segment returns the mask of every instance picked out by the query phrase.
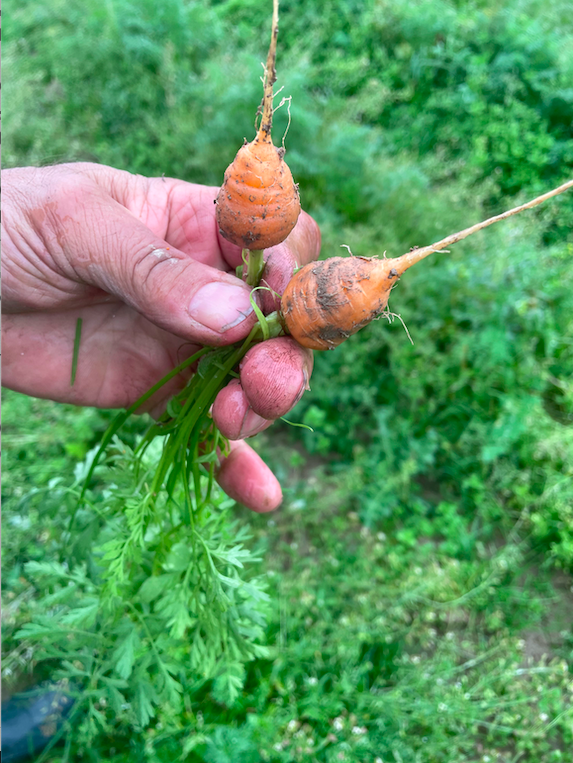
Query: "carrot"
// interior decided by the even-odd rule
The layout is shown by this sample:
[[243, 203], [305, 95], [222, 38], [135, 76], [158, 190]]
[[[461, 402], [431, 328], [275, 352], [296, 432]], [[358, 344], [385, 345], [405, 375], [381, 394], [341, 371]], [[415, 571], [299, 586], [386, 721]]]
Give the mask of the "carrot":
[[388, 259], [357, 257], [335, 257], [316, 263], [310, 263], [298, 271], [289, 282], [281, 300], [281, 306], [285, 327], [295, 340], [304, 347], [320, 350], [332, 349], [382, 314], [387, 308], [391, 289], [406, 270], [429, 255], [445, 248], [488, 226], [534, 206], [573, 187], [572, 180], [557, 188], [522, 205], [451, 235], [430, 246], [414, 249], [400, 257]]
[[243, 248], [260, 250], [280, 244], [295, 226], [301, 209], [298, 188], [284, 159], [285, 150], [274, 146], [271, 137], [273, 110], [273, 86], [276, 80], [276, 44], [278, 32], [278, 0], [273, 1], [272, 35], [265, 70], [261, 122], [255, 139], [241, 148], [232, 163], [225, 172], [224, 181], [216, 200], [219, 231], [223, 237]]

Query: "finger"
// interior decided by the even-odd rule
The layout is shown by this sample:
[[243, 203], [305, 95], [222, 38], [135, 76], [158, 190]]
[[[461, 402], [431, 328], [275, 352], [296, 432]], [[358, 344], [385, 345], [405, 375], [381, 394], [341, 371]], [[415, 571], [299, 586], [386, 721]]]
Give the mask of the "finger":
[[309, 389], [309, 381], [313, 364], [313, 354], [290, 338], [282, 337], [266, 341], [252, 348], [246, 355], [241, 364], [240, 371], [240, 380], [235, 379], [217, 395], [212, 412], [215, 423], [224, 435], [232, 441], [252, 436], [265, 429], [277, 418], [285, 415], [300, 399], [305, 390]]
[[295, 270], [318, 258], [320, 253], [321, 239], [320, 230], [314, 219], [302, 211], [296, 226], [283, 243], [269, 249], [266, 254], [266, 265], [261, 284], [269, 287], [271, 291], [263, 290], [259, 292], [260, 301], [263, 311], [266, 315], [280, 308], [280, 297], [283, 293]]
[[220, 391], [215, 400], [212, 411], [212, 417], [217, 427], [226, 438], [233, 441], [243, 439], [254, 435], [269, 427], [273, 422], [262, 417], [255, 413], [246, 396], [238, 379], [233, 379], [224, 389]]
[[240, 366], [240, 381], [247, 400], [253, 411], [263, 418], [273, 420], [286, 414], [301, 398], [305, 390], [309, 390], [309, 381], [313, 365], [313, 353], [297, 344], [292, 338], [280, 337], [256, 345], [246, 354]]
[[245, 441], [231, 443], [231, 452], [222, 462], [217, 477], [217, 481], [226, 494], [238, 502], [259, 513], [263, 513], [275, 510], [282, 503], [282, 491], [277, 479], [260, 457]]
[[198, 262], [159, 237], [119, 203], [94, 185], [86, 185], [85, 177], [72, 174], [63, 187], [55, 190], [55, 211], [40, 223], [44, 240], [49, 240], [55, 261], [68, 278], [98, 287], [116, 296], [160, 327], [187, 339], [203, 344], [218, 345], [232, 343], [245, 337], [256, 321], [250, 298], [250, 290], [244, 283], [232, 275]]

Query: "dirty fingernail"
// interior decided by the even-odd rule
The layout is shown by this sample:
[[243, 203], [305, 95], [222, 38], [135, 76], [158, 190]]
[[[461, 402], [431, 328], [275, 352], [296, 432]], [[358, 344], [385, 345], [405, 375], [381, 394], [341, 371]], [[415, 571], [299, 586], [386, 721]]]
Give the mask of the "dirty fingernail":
[[188, 309], [190, 315], [193, 319], [207, 328], [219, 333], [223, 333], [243, 322], [254, 310], [250, 301], [250, 292], [242, 286], [220, 282], [212, 282], [199, 289], [192, 299]]

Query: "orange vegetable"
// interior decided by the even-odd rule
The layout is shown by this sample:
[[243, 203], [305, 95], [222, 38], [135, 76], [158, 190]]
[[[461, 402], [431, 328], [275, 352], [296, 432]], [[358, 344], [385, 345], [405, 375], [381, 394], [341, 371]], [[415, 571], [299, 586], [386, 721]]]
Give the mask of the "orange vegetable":
[[289, 332], [298, 343], [305, 347], [319, 350], [332, 349], [384, 312], [387, 306], [390, 291], [400, 274], [393, 259], [382, 260], [359, 257], [335, 257], [316, 263], [311, 263], [300, 270], [288, 284], [281, 301], [282, 312]]
[[255, 139], [242, 147], [225, 173], [223, 185], [216, 199], [219, 230], [223, 237], [243, 248], [260, 250], [280, 244], [295, 226], [301, 209], [298, 188], [284, 159], [285, 148], [277, 148], [272, 144], [271, 134], [273, 111], [273, 86], [276, 80], [276, 43], [278, 32], [278, 2], [275, 0], [273, 10], [272, 34], [265, 72], [261, 123]]
[[573, 180], [525, 204], [491, 218], [445, 238], [433, 245], [412, 250], [398, 258], [384, 259], [357, 257], [337, 257], [306, 265], [294, 275], [284, 291], [281, 302], [284, 323], [288, 331], [298, 343], [305, 347], [319, 350], [332, 349], [380, 315], [386, 310], [391, 289], [405, 271], [420, 260], [494, 223], [532, 207], [572, 187]]
[[284, 159], [284, 151], [275, 147], [270, 138], [261, 129], [255, 139], [241, 148], [233, 162], [226, 171], [223, 185], [217, 198], [217, 222], [222, 236], [243, 248], [252, 249], [264, 249], [281, 243], [295, 226], [301, 209], [298, 191], [289, 168]]

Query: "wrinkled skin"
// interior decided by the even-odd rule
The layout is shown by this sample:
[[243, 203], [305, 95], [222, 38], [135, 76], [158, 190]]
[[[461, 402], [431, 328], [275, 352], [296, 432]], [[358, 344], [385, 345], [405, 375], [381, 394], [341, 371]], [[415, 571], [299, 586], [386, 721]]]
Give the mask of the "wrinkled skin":
[[[3, 385], [26, 394], [74, 404], [102, 407], [127, 407], [177, 364], [205, 345], [225, 345], [244, 339], [256, 321], [249, 299], [249, 288], [234, 276], [235, 267], [241, 263], [241, 250], [218, 235], [213, 202], [219, 190], [165, 178], [146, 178], [99, 165], [80, 163], [50, 167], [7, 170], [3, 172], [2, 252], [3, 256]], [[244, 361], [248, 374], [247, 390], [233, 381], [234, 405], [216, 402], [218, 426], [235, 439], [229, 456], [221, 463], [218, 480], [227, 493], [257, 512], [276, 509], [282, 498], [277, 479], [249, 446], [240, 440], [266, 428], [271, 420], [285, 414], [301, 396], [313, 364], [307, 351], [292, 351], [293, 341], [285, 337], [254, 347]], [[264, 280], [280, 294], [294, 269], [318, 257], [320, 246], [318, 226], [303, 212], [296, 227], [285, 242], [267, 251], [269, 261]], [[168, 398], [186, 383], [183, 374], [161, 389], [147, 404], [152, 415], [162, 411]], [[77, 317], [84, 319], [75, 385], [70, 387], [70, 376]], [[273, 310], [277, 301], [265, 296], [260, 301], [265, 313]], [[245, 428], [247, 408], [252, 414]]]

